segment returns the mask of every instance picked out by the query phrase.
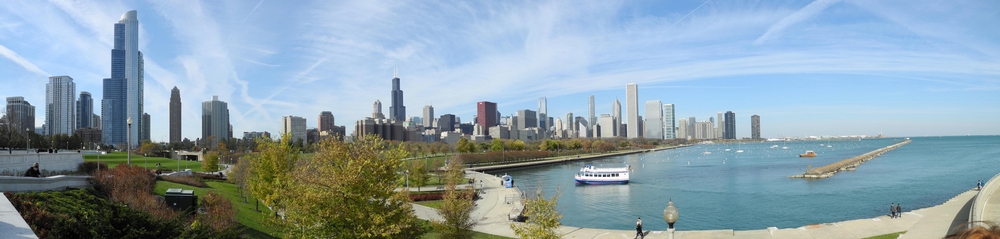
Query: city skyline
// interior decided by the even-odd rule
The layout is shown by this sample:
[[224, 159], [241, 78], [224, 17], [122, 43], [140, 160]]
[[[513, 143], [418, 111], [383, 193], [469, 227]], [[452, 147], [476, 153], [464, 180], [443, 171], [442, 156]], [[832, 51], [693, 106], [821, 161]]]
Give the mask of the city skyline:
[[[547, 116], [588, 115], [587, 97], [595, 95], [595, 115], [609, 113], [614, 98], [625, 98], [620, 86], [632, 81], [642, 86], [638, 101], [658, 100], [677, 106], [676, 117], [709, 117], [720, 111], [737, 111], [736, 138], [750, 137], [749, 115], [763, 115], [762, 137], [883, 133], [892, 136], [1000, 134], [1000, 126], [992, 121], [1000, 116], [997, 75], [998, 32], [977, 29], [998, 20], [996, 4], [986, 1], [955, 4], [932, 2], [829, 2], [735, 3], [692, 1], [664, 3], [628, 2], [568, 3], [476, 3], [468, 9], [450, 7], [443, 3], [423, 3], [313, 2], [281, 7], [274, 2], [247, 2], [221, 7], [215, 3], [128, 3], [82, 2], [48, 4], [28, 2], [0, 5], [0, 70], [9, 74], [0, 83], [19, 86], [0, 89], [1, 97], [22, 96], [29, 102], [44, 102], [44, 82], [49, 76], [68, 75], [75, 79], [77, 91], [90, 91], [98, 103], [102, 97], [101, 79], [109, 77], [114, 32], [112, 26], [124, 12], [135, 9], [141, 15], [138, 38], [145, 63], [144, 113], [160, 117], [169, 115], [170, 89], [177, 85], [184, 93], [183, 121], [199, 122], [198, 104], [215, 94], [231, 103], [233, 131], [280, 131], [275, 124], [284, 115], [313, 115], [326, 110], [350, 123], [370, 115], [368, 105], [377, 100], [391, 102], [389, 75], [398, 66], [407, 103], [435, 106], [438, 114], [447, 113], [471, 121], [479, 101], [496, 102], [501, 115], [509, 115], [520, 109], [534, 109], [538, 97], [548, 98]], [[156, 141], [169, 134], [166, 119], [152, 124], [150, 137]], [[198, 127], [184, 127], [182, 137], [194, 140], [200, 133]], [[298, 22], [320, 22], [315, 28], [286, 27]], [[362, 17], [356, 12], [381, 13], [379, 20]], [[437, 36], [445, 32], [463, 32], [454, 36]], [[51, 42], [51, 46], [38, 48], [38, 42]], [[442, 25], [442, 29], [426, 29], [426, 25]], [[467, 21], [469, 16], [478, 16], [482, 21]], [[406, 115], [421, 115], [418, 108]], [[37, 127], [45, 122], [36, 116]], [[304, 12], [288, 18], [289, 12]]]

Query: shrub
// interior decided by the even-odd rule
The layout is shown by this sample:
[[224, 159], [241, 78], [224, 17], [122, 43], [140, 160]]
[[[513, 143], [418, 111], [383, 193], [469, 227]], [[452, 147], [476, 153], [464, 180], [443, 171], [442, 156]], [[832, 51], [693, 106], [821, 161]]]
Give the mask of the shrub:
[[108, 170], [108, 167], [106, 163], [90, 162], [84, 162], [78, 166], [78, 171], [82, 172], [88, 175], [93, 175], [95, 170], [99, 168], [102, 170]]
[[204, 188], [209, 186], [200, 179], [200, 178], [188, 176], [163, 176], [162, 179], [166, 181], [182, 184]]
[[96, 196], [91, 191], [79, 189], [57, 192], [5, 193], [12, 203], [39, 238], [173, 238], [178, 237], [185, 228], [182, 222], [173, 217], [163, 220], [156, 219], [141, 211], [127, 206], [117, 204]]
[[200, 214], [197, 216], [198, 220], [202, 225], [206, 225], [210, 227], [215, 231], [220, 232], [232, 230], [238, 228], [238, 223], [235, 217], [236, 211], [232, 206], [229, 200], [225, 198], [221, 195], [214, 192], [210, 192], [201, 198], [201, 204], [205, 212], [204, 214]]
[[134, 165], [130, 166], [126, 165], [120, 165], [110, 170], [103, 171], [99, 174], [94, 176], [94, 188], [115, 202], [124, 204], [128, 206], [148, 213], [158, 219], [167, 219], [176, 217], [176, 212], [168, 208], [165, 204], [158, 201], [152, 193], [155, 187], [155, 175], [140, 166]]

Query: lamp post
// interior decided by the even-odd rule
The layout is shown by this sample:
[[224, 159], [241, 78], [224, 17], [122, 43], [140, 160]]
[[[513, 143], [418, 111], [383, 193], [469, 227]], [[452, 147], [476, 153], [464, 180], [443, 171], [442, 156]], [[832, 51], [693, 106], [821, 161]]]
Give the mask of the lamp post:
[[408, 169], [404, 171], [405, 177], [406, 175], [405, 180], [405, 185], [407, 189], [408, 190], [409, 190], [408, 183], [408, 175], [409, 171]]
[[26, 151], [26, 153], [30, 153], [30, 128], [26, 128], [26, 132], [25, 136], [27, 140]]
[[127, 118], [128, 131], [127, 132], [127, 140], [126, 144], [127, 148], [127, 165], [130, 166], [131, 164], [130, 155], [131, 139], [130, 141], [131, 134], [131, 130], [132, 120], [130, 116], [129, 118]]
[[663, 212], [664, 220], [668, 224], [668, 228], [669, 238], [674, 239], [674, 224], [678, 219], [678, 210], [674, 206], [671, 199], [666, 207]]

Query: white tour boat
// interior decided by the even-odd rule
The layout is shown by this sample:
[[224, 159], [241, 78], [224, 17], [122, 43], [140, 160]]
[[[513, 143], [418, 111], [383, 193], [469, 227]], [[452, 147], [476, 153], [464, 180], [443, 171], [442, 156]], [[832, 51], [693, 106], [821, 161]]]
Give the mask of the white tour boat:
[[588, 164], [581, 168], [579, 173], [575, 175], [575, 180], [577, 184], [627, 184], [629, 181], [629, 171], [630, 167], [614, 168], [598, 168], [590, 164]]

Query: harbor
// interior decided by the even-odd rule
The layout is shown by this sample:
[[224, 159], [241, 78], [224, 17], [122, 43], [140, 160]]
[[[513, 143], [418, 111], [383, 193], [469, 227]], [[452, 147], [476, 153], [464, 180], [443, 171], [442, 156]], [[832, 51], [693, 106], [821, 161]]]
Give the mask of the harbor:
[[852, 171], [856, 170], [856, 167], [867, 161], [871, 160], [885, 153], [893, 150], [909, 143], [913, 141], [908, 138], [901, 142], [888, 146], [854, 157], [843, 160], [817, 168], [813, 168], [810, 166], [805, 173], [797, 175], [789, 176], [791, 178], [796, 178], [819, 179], [832, 177], [836, 173], [840, 171]]

